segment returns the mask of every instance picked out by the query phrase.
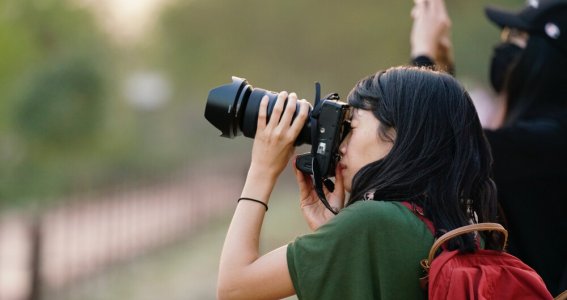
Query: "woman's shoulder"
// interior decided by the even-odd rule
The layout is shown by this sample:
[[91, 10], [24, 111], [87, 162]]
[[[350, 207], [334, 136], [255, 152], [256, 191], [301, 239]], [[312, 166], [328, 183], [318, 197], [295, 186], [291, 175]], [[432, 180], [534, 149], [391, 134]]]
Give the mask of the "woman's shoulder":
[[420, 243], [423, 241], [432, 242], [432, 237], [431, 233], [423, 222], [412, 212], [401, 203], [394, 201], [380, 201], [370, 200], [368, 201], [358, 201], [350, 205], [344, 209], [327, 223], [311, 234], [300, 237], [299, 239], [318, 240], [320, 244], [323, 241], [330, 242], [345, 239], [350, 241], [354, 238], [354, 234], [359, 237], [371, 237], [375, 241], [396, 239], [402, 243], [407, 241]]
[[367, 212], [380, 213], [400, 213], [407, 209], [401, 202], [395, 201], [366, 200], [360, 200], [362, 201], [357, 201], [346, 207], [343, 211], [355, 211], [359, 213]]
[[358, 201], [348, 206], [326, 224], [313, 233], [299, 237], [288, 245], [287, 254], [288, 267], [297, 293], [303, 298], [318, 299], [371, 299], [381, 295], [398, 295], [405, 299], [414, 299], [422, 293], [416, 285], [420, 260], [426, 256], [434, 239], [413, 213], [398, 202], [372, 201]]

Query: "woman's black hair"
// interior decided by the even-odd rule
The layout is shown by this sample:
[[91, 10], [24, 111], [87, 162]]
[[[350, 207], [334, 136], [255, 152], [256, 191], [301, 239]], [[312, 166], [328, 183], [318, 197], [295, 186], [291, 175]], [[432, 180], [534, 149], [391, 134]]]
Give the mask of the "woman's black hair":
[[563, 110], [567, 107], [567, 53], [549, 42], [545, 37], [537, 35], [531, 35], [524, 50], [516, 63], [512, 68], [509, 74], [505, 88], [507, 94], [508, 106], [505, 123], [509, 125], [520, 119], [529, 118], [540, 115], [546, 112], [552, 113]]
[[[393, 147], [387, 156], [364, 167], [354, 176], [349, 205], [364, 198], [365, 193], [374, 191], [374, 200], [413, 202], [423, 207], [425, 216], [433, 222], [438, 235], [461, 226], [468, 225], [473, 220], [480, 222], [495, 221], [497, 211], [496, 188], [490, 176], [492, 161], [490, 149], [471, 99], [462, 86], [451, 75], [426, 69], [411, 67], [396, 67], [370, 76], [360, 81], [349, 94], [348, 101], [353, 107], [371, 111], [381, 124], [377, 130], [377, 137], [393, 141]], [[459, 249], [463, 251], [473, 251], [476, 245], [472, 234], [449, 242], [449, 249]], [[486, 246], [495, 248], [499, 237], [484, 235]], [[388, 136], [389, 128], [394, 128], [395, 136]]]

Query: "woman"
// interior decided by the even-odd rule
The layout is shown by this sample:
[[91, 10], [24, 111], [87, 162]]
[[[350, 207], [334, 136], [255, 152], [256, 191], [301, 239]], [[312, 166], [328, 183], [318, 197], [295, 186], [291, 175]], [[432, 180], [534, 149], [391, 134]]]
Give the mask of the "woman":
[[[491, 155], [476, 112], [466, 91], [449, 75], [419, 68], [397, 67], [362, 79], [349, 94], [348, 101], [354, 108], [350, 132], [340, 146], [341, 161], [336, 170], [335, 192], [326, 194], [331, 206], [343, 208], [336, 216], [326, 209], [319, 200], [310, 177], [296, 170], [302, 212], [313, 233], [299, 237], [293, 242], [262, 256], [258, 252], [259, 235], [271, 192], [278, 177], [293, 154], [293, 144], [306, 118], [308, 104], [301, 99], [299, 116], [292, 121], [297, 99], [295, 94], [280, 93], [270, 121], [266, 123], [267, 98], [261, 104], [250, 169], [239, 201], [222, 251], [219, 273], [218, 297], [222, 299], [275, 299], [297, 294], [300, 299], [420, 299], [425, 296], [419, 287], [419, 261], [426, 256], [433, 242], [433, 236], [420, 219], [399, 201], [406, 201], [423, 208], [425, 216], [431, 220], [439, 233], [475, 222], [494, 221], [496, 213], [495, 188], [490, 177]], [[472, 236], [465, 236], [449, 244], [449, 248], [470, 251], [476, 247]], [[492, 245], [492, 237], [486, 236], [487, 245]], [[289, 102], [283, 110], [283, 100], [287, 97]], [[350, 192], [348, 202], [344, 192]]]
[[[544, 280], [551, 293], [555, 295], [567, 289], [567, 201], [567, 71], [567, 0], [542, 0], [538, 1], [528, 1], [528, 5], [519, 12], [510, 12], [490, 7], [486, 11], [488, 18], [502, 28], [501, 43], [495, 47], [490, 70], [490, 81], [500, 101], [495, 101], [504, 104], [494, 122], [496, 129], [485, 130], [494, 155], [494, 178], [498, 188], [498, 199], [510, 234], [509, 251], [536, 270]], [[412, 12], [414, 22], [411, 36], [412, 54], [415, 64], [423, 66], [437, 64], [445, 68], [453, 65], [451, 46], [449, 35], [451, 23], [442, 0], [418, 1]]]

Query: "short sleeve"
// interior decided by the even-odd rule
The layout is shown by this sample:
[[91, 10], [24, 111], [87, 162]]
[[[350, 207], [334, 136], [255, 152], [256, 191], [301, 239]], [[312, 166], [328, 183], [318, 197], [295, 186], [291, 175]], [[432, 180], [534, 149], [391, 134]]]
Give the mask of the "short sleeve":
[[376, 201], [361, 201], [350, 206], [314, 233], [299, 237], [288, 245], [287, 255], [288, 267], [295, 289], [299, 299], [421, 299], [422, 295], [418, 282], [420, 276], [419, 261], [426, 256], [433, 239], [425, 225], [406, 208], [397, 203]]

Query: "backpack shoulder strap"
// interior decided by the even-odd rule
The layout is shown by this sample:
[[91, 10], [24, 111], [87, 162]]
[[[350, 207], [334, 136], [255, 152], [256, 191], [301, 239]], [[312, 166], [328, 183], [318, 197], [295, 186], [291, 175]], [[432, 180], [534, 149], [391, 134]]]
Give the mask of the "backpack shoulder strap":
[[567, 298], [567, 290], [564, 291], [560, 294], [555, 297], [554, 300], [566, 300]]
[[407, 201], [401, 201], [400, 203], [403, 205], [415, 214], [420, 220], [424, 222], [424, 223], [428, 229], [432, 234], [435, 238], [435, 228], [431, 220], [430, 220], [424, 216], [424, 212], [422, 208], [416, 204], [412, 202], [411, 203]]
[[[480, 223], [476, 224], [473, 224], [460, 227], [450, 231], [437, 238], [431, 248], [427, 260], [423, 263], [431, 263], [435, 255], [440, 247], [446, 250], [444, 243], [457, 236], [477, 231], [498, 231], [504, 235], [503, 243], [501, 248], [504, 249], [507, 242], [508, 233], [506, 229], [501, 225], [497, 223]], [[424, 222], [426, 226], [435, 238], [436, 231], [432, 221], [425, 217], [423, 210], [421, 207], [414, 203], [406, 201], [399, 202], [411, 211], [420, 219]], [[480, 248], [480, 240], [477, 240], [478, 245]]]
[[438, 248], [442, 246], [445, 242], [455, 237], [465, 234], [477, 231], [497, 231], [501, 233], [504, 237], [502, 247], [503, 250], [507, 242], [508, 234], [507, 230], [500, 224], [496, 223], [480, 223], [476, 224], [473, 224], [460, 227], [450, 231], [444, 234], [436, 240], [430, 250], [428, 257], [428, 262], [431, 263]]

